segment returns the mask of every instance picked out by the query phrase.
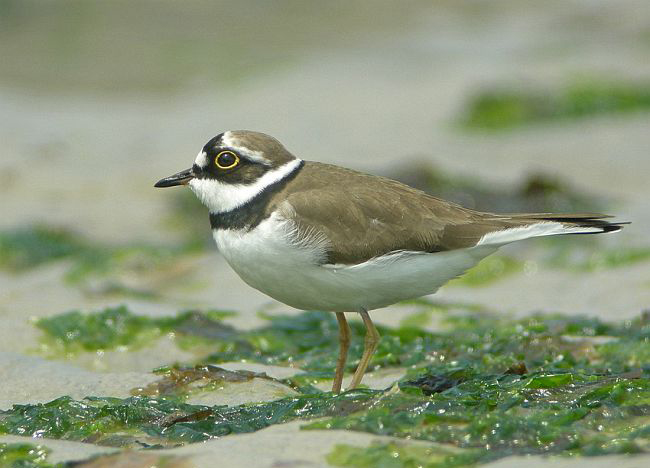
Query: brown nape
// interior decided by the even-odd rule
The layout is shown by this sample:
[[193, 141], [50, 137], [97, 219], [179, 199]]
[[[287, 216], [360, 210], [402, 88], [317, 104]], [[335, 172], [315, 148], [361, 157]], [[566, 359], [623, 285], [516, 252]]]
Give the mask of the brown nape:
[[234, 144], [240, 145], [251, 151], [257, 152], [263, 155], [270, 161], [273, 167], [279, 166], [296, 158], [276, 139], [263, 133], [243, 130], [228, 131], [229, 140]]

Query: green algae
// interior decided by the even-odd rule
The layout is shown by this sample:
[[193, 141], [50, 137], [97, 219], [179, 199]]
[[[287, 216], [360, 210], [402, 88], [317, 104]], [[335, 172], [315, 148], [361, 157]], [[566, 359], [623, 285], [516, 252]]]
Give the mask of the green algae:
[[[362, 413], [332, 418], [307, 425], [307, 429], [345, 429], [449, 445], [464, 450], [461, 454], [434, 446], [430, 447], [426, 458], [418, 455], [420, 466], [444, 467], [487, 462], [507, 456], [530, 454], [595, 455], [650, 452], [648, 432], [650, 425], [650, 408], [646, 401], [650, 395], [650, 379], [592, 375], [539, 373], [525, 376], [501, 375], [475, 375], [444, 390], [428, 395], [413, 394], [413, 387], [406, 393], [393, 393], [382, 398], [380, 403]], [[365, 466], [357, 460], [399, 458], [393, 466], [409, 466], [414, 455], [392, 451], [390, 445], [381, 444], [366, 448], [349, 446], [333, 452], [328, 459], [338, 466]]]
[[394, 442], [388, 443], [374, 442], [368, 447], [363, 449], [354, 446], [343, 444], [336, 445], [332, 451], [327, 455], [327, 460], [331, 465], [359, 468], [450, 468], [457, 466], [467, 466], [476, 462], [477, 456], [472, 453], [456, 453], [451, 449], [438, 446], [410, 445]]
[[455, 285], [469, 287], [476, 287], [485, 286], [511, 275], [522, 271], [524, 266], [524, 262], [508, 256], [502, 255], [492, 255], [482, 260], [474, 267], [462, 276], [451, 281], [448, 285]]
[[[603, 247], [597, 242], [587, 242], [583, 244], [563, 239], [545, 243], [546, 249], [542, 252], [540, 261], [535, 264], [545, 268], [563, 270], [581, 273], [592, 272], [631, 266], [650, 261], [650, 247], [623, 247], [611, 248]], [[526, 262], [510, 256], [502, 255], [492, 255], [482, 260], [479, 264], [467, 271], [464, 275], [449, 282], [449, 286], [480, 287], [489, 285], [525, 270]]]
[[0, 468], [62, 468], [63, 464], [51, 464], [46, 461], [50, 451], [43, 446], [24, 443], [0, 443]]
[[212, 338], [223, 338], [235, 333], [233, 328], [221, 323], [221, 319], [232, 314], [226, 311], [209, 310], [204, 312], [192, 311], [182, 312], [172, 317], [152, 317], [133, 314], [126, 306], [110, 307], [94, 313], [86, 314], [79, 311], [72, 311], [51, 317], [39, 319], [35, 325], [45, 333], [41, 343], [48, 354], [56, 355], [61, 353], [69, 355], [81, 352], [91, 352], [114, 349], [120, 347], [141, 347], [167, 333], [185, 334], [192, 333], [196, 336]]
[[138, 396], [124, 399], [89, 397], [83, 400], [74, 400], [69, 397], [62, 397], [47, 403], [31, 405], [15, 405], [9, 411], [0, 411], [0, 433], [90, 442], [100, 445], [127, 447], [171, 446], [186, 443], [193, 443], [231, 434], [253, 432], [272, 425], [295, 420], [347, 414], [362, 410], [378, 392], [359, 390], [339, 395], [325, 393], [284, 398], [276, 401], [235, 406], [207, 406], [186, 404], [175, 398], [153, 398]]
[[87, 246], [79, 237], [66, 230], [51, 227], [39, 226], [33, 226], [0, 232], [0, 266], [6, 269], [20, 271], [28, 269], [56, 260], [86, 253]]
[[650, 320], [646, 314], [623, 323], [608, 323], [586, 317], [570, 317], [546, 314], [515, 321], [506, 321], [493, 317], [494, 323], [488, 325], [482, 317], [450, 317], [456, 342], [440, 349], [439, 359], [426, 366], [414, 369], [399, 384], [399, 391], [389, 392], [367, 411], [342, 417], [336, 417], [309, 424], [307, 429], [344, 429], [445, 444], [462, 450], [461, 454], [449, 452], [448, 447], [430, 446], [424, 455], [419, 448], [377, 444], [366, 448], [346, 446], [335, 449], [328, 458], [331, 463], [340, 466], [416, 466], [449, 467], [488, 462], [505, 456], [531, 454], [596, 455], [650, 452]]
[[[450, 362], [455, 362], [454, 367], [479, 367], [479, 371], [502, 372], [523, 362], [527, 369], [562, 370], [583, 368], [593, 370], [600, 361], [603, 365], [600, 372], [614, 372], [606, 363], [617, 364], [616, 372], [633, 371], [631, 363], [641, 362], [647, 355], [645, 341], [650, 334], [646, 316], [620, 324], [612, 324], [588, 317], [541, 314], [517, 320], [489, 313], [471, 306], [438, 304], [419, 301], [417, 314], [439, 314], [445, 331], [434, 333], [412, 326], [378, 327], [382, 339], [370, 365], [372, 369], [391, 367], [407, 367], [432, 363], [445, 367]], [[36, 325], [45, 333], [44, 342], [53, 350], [70, 354], [144, 345], [163, 334], [174, 334], [178, 345], [186, 349], [209, 350], [210, 354], [200, 359], [198, 363], [204, 365], [235, 361], [245, 361], [279, 365], [292, 365], [310, 373], [312, 381], [332, 373], [336, 364], [339, 344], [337, 323], [332, 313], [309, 311], [294, 315], [265, 316], [269, 324], [250, 330], [238, 330], [222, 321], [227, 313], [220, 311], [187, 311], [171, 317], [140, 316], [123, 306], [85, 315], [77, 311], [39, 320]], [[350, 321], [352, 342], [347, 370], [354, 370], [362, 352], [365, 329], [360, 320]], [[591, 342], [593, 337], [604, 337], [605, 342]]]
[[141, 276], [149, 272], [169, 266], [181, 256], [194, 252], [201, 246], [191, 241], [179, 246], [161, 246], [145, 244], [121, 245], [112, 245], [93, 242], [71, 231], [50, 226], [37, 225], [17, 228], [0, 232], [0, 268], [9, 271], [19, 273], [60, 260], [69, 261], [65, 278], [68, 283], [83, 287], [88, 290], [97, 290], [98, 288], [89, 286], [92, 280], [102, 279], [101, 293], [117, 293], [145, 297], [151, 297], [155, 295], [154, 291], [138, 289], [125, 283], [115, 276], [125, 272]]
[[[216, 363], [241, 360], [277, 365], [292, 365], [309, 372], [313, 376], [331, 375], [335, 368], [339, 350], [338, 326], [333, 314], [315, 311], [308, 311], [297, 315], [287, 316], [268, 316], [269, 325], [239, 334], [236, 340], [202, 360], [206, 363]], [[376, 327], [383, 337], [371, 362], [371, 368], [377, 369], [386, 367], [409, 366], [426, 360], [426, 353], [435, 345], [433, 335], [416, 328], [410, 327], [391, 328], [380, 326]], [[345, 368], [349, 371], [354, 371], [362, 353], [365, 328], [361, 321], [350, 321], [351, 341], [348, 361]]]
[[434, 301], [421, 298], [400, 302], [401, 305], [415, 307], [415, 310], [400, 320], [399, 324], [399, 328], [421, 328], [429, 325], [434, 317], [461, 311], [479, 313], [485, 310], [483, 306], [466, 303], [457, 303]]
[[643, 83], [616, 83], [582, 80], [554, 90], [530, 89], [500, 89], [484, 90], [471, 98], [461, 122], [465, 128], [493, 131], [508, 129], [524, 125], [562, 120], [580, 119], [597, 115], [642, 112], [650, 111], [650, 85]]
[[556, 243], [545, 242], [547, 249], [542, 261], [545, 266], [552, 268], [564, 269], [579, 272], [589, 272], [628, 266], [650, 261], [650, 247], [639, 246], [621, 247], [602, 247], [597, 241], [583, 242], [568, 240], [566, 242]]
[[[246, 331], [237, 330], [221, 321], [229, 313], [221, 311], [187, 311], [172, 317], [151, 317], [135, 314], [123, 305], [91, 313], [74, 311], [38, 320], [36, 324], [44, 334], [42, 341], [45, 352], [54, 356], [114, 349], [120, 347], [140, 347], [165, 334], [174, 334], [176, 344], [183, 349], [201, 351], [209, 348], [211, 354], [202, 360], [202, 364], [215, 364], [231, 361], [248, 361], [266, 364], [291, 364], [313, 372], [330, 372], [334, 369], [338, 353], [338, 327], [333, 313], [310, 311], [295, 315], [266, 316], [269, 325]], [[410, 365], [422, 360], [424, 349], [421, 344], [426, 334], [414, 328], [406, 327], [395, 329], [379, 327], [383, 340], [375, 356], [374, 366]], [[353, 370], [362, 352], [365, 329], [361, 321], [353, 321], [350, 325], [354, 342], [351, 348], [348, 370]]]
[[[565, 270], [573, 272], [584, 273], [626, 267], [650, 261], [650, 247], [637, 246], [633, 247], [605, 247], [596, 240], [589, 241], [582, 238], [578, 240], [562, 239], [541, 242], [545, 248], [541, 253], [541, 259], [535, 264], [545, 268]], [[467, 271], [464, 275], [449, 282], [451, 286], [476, 287], [486, 286], [515, 274], [524, 271], [526, 262], [507, 255], [492, 255], [482, 260], [479, 264]]]
[[[271, 425], [297, 420], [314, 420], [303, 427], [308, 430], [345, 429], [424, 442], [425, 449], [416, 449], [408, 444], [340, 447], [330, 454], [330, 463], [347, 466], [385, 466], [434, 466], [447, 467], [483, 463], [511, 455], [535, 454], [590, 455], [646, 452], [650, 450], [650, 319], [647, 313], [623, 322], [605, 322], [592, 317], [539, 314], [521, 319], [506, 318], [476, 308], [416, 302], [419, 306], [441, 316], [442, 330], [434, 333], [411, 327], [381, 327], [382, 343], [370, 366], [375, 369], [396, 366], [409, 368], [405, 377], [387, 390], [354, 390], [337, 396], [317, 390], [312, 384], [331, 377], [338, 351], [337, 324], [331, 313], [307, 312], [298, 315], [268, 317], [267, 325], [244, 332], [230, 327], [201, 341], [213, 343], [213, 353], [196, 366], [161, 369], [162, 380], [128, 399], [90, 397], [80, 401], [65, 397], [42, 405], [18, 405], [0, 414], [0, 432], [77, 440], [117, 446], [168, 446], [258, 430]], [[229, 407], [193, 405], [182, 402], [195, 388], [219, 391], [219, 384], [230, 379], [244, 384], [259, 374], [224, 371], [208, 364], [241, 359], [265, 363], [297, 365], [307, 372], [283, 381], [301, 394], [273, 401]], [[363, 326], [355, 321], [351, 325], [354, 340], [361, 341]], [[175, 334], [184, 322], [171, 317], [168, 330]], [[358, 359], [361, 343], [350, 359]]]

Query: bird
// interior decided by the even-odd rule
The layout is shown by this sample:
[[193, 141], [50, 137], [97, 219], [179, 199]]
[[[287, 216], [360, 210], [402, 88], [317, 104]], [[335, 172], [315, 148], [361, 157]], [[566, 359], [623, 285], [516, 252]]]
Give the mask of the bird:
[[365, 326], [364, 350], [347, 390], [359, 386], [381, 338], [368, 312], [405, 300], [432, 294], [448, 281], [461, 275], [503, 245], [534, 237], [574, 234], [608, 233], [620, 230], [625, 223], [606, 221], [612, 216], [593, 213], [554, 214], [550, 213], [500, 214], [476, 211], [436, 197], [391, 179], [319, 162], [304, 160], [293, 155], [276, 139], [263, 133], [245, 130], [230, 130], [213, 137], [202, 147], [190, 168], [159, 180], [154, 186], [158, 188], [187, 185], [208, 209], [212, 233], [218, 249], [231, 267], [245, 283], [278, 301], [298, 309], [335, 312], [339, 330], [339, 352], [331, 392], [340, 393], [350, 344], [350, 332], [345, 313], [358, 313]]

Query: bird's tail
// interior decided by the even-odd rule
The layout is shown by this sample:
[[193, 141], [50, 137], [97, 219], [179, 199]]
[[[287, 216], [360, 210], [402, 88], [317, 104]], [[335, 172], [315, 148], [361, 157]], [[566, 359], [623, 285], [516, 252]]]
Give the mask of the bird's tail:
[[545, 213], [528, 213], [522, 214], [499, 215], [503, 228], [486, 234], [481, 238], [477, 245], [500, 245], [532, 237], [572, 234], [594, 234], [614, 232], [623, 228], [629, 222], [612, 222], [605, 220], [612, 217], [608, 215], [589, 213], [555, 214]]

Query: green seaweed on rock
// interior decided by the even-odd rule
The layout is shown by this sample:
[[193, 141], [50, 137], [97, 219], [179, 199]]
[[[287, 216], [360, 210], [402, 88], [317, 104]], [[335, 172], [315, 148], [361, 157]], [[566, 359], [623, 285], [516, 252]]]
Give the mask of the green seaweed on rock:
[[[270, 324], [240, 334], [230, 347], [210, 355], [203, 361], [216, 363], [237, 360], [246, 360], [268, 364], [290, 364], [310, 372], [331, 372], [335, 367], [338, 354], [338, 327], [333, 314], [325, 312], [309, 311], [294, 316], [266, 316]], [[414, 328], [391, 329], [384, 327], [378, 327], [383, 339], [375, 355], [374, 365], [383, 367], [402, 364], [411, 365], [424, 358], [420, 344], [426, 333]], [[361, 321], [352, 321], [350, 325], [352, 340], [348, 370], [354, 370], [362, 351], [365, 329]]]
[[650, 86], [646, 83], [617, 83], [582, 80], [555, 90], [527, 89], [510, 90], [502, 89], [488, 89], [477, 94], [469, 101], [465, 114], [461, 119], [464, 128], [497, 131], [524, 125], [552, 121], [584, 118], [597, 115], [642, 112], [650, 110]]
[[[596, 240], [589, 241], [581, 239], [575, 241], [568, 239], [554, 239], [541, 242], [545, 247], [541, 254], [540, 265], [546, 268], [563, 270], [581, 273], [598, 271], [629, 266], [650, 261], [650, 248], [641, 246], [631, 247], [604, 247]], [[462, 276], [449, 282], [449, 286], [479, 287], [488, 285], [524, 270], [525, 262], [506, 255], [491, 255], [469, 270]]]
[[0, 442], [0, 467], [5, 468], [63, 468], [62, 464], [53, 464], [46, 462], [50, 451], [46, 448], [42, 446], [25, 443], [4, 443]]
[[[327, 458], [333, 465], [356, 467], [384, 466], [397, 467], [425, 466], [443, 468], [483, 463], [511, 455], [538, 454], [583, 455], [650, 453], [650, 320], [645, 312], [638, 318], [618, 323], [609, 323], [586, 317], [569, 317], [558, 315], [540, 315], [520, 320], [487, 324], [480, 318], [470, 316], [449, 318], [457, 343], [440, 350], [440, 359], [424, 367], [412, 370], [399, 384], [400, 391], [389, 392], [366, 411], [311, 423], [306, 429], [344, 429], [408, 439], [430, 441], [437, 444], [423, 448], [400, 444], [377, 443], [369, 447], [339, 446]], [[450, 452], [449, 447], [462, 450]]]
[[602, 247], [595, 241], [587, 242], [583, 239], [573, 241], [569, 239], [561, 243], [544, 242], [547, 246], [542, 262], [547, 267], [579, 272], [588, 272], [621, 267], [632, 265], [650, 260], [650, 247], [637, 246], [633, 247]]
[[120, 347], [134, 347], [143, 346], [166, 333], [192, 333], [196, 336], [203, 336], [213, 339], [226, 338], [235, 333], [234, 329], [222, 323], [221, 319], [232, 314], [232, 312], [211, 310], [201, 312], [195, 311], [184, 311], [172, 317], [152, 317], [133, 314], [126, 306], [110, 307], [94, 313], [86, 314], [76, 311], [72, 311], [51, 317], [39, 319], [35, 325], [45, 333], [42, 343], [48, 354], [71, 354], [114, 349]]
[[363, 390], [336, 395], [323, 393], [285, 398], [270, 402], [233, 406], [207, 406], [186, 404], [175, 398], [152, 398], [140, 396], [123, 399], [90, 397], [83, 400], [74, 400], [69, 397], [62, 397], [47, 403], [30, 405], [15, 405], [9, 411], [0, 411], [0, 433], [23, 435], [89, 442], [100, 445], [127, 447], [159, 447], [198, 442], [231, 434], [253, 432], [269, 426], [293, 420], [345, 414], [362, 410], [380, 392]]
[[485, 286], [515, 273], [522, 271], [524, 266], [524, 262], [505, 255], [492, 255], [482, 260], [475, 266], [469, 270], [462, 276], [451, 281], [448, 285], [457, 285], [471, 287]]
[[[69, 264], [65, 276], [65, 280], [90, 292], [109, 293], [119, 293], [125, 295], [149, 297], [155, 296], [155, 291], [132, 285], [119, 275], [141, 276], [145, 273], [163, 268], [172, 269], [172, 262], [177, 262], [179, 257], [196, 251], [200, 248], [199, 244], [188, 242], [179, 246], [172, 246], [141, 244], [125, 245], [111, 245], [91, 241], [69, 230], [45, 225], [21, 227], [0, 232], [0, 268], [19, 273], [59, 260], [68, 260]], [[98, 280], [101, 287], [97, 287]]]
[[[336, 417], [309, 424], [306, 429], [344, 429], [416, 440], [424, 440], [463, 449], [463, 453], [451, 452], [447, 448], [430, 447], [427, 457], [417, 456], [427, 463], [421, 466], [446, 467], [487, 462], [507, 456], [530, 454], [595, 455], [650, 452], [649, 437], [650, 412], [647, 401], [650, 396], [650, 379], [587, 375], [539, 373], [525, 376], [507, 375], [477, 375], [440, 392], [428, 395], [413, 393], [414, 386], [408, 393], [392, 393], [366, 411], [346, 416]], [[348, 447], [336, 450], [329, 457], [330, 462], [342, 466], [365, 466], [357, 461], [391, 456], [390, 445], [380, 444], [368, 448]], [[397, 451], [400, 462], [390, 466], [410, 466], [408, 448], [407, 453]]]
[[[371, 369], [433, 365], [445, 369], [452, 363], [452, 367], [475, 368], [481, 372], [499, 373], [523, 362], [528, 369], [552, 371], [582, 370], [605, 372], [629, 372], [647, 357], [645, 341], [650, 335], [650, 326], [645, 315], [631, 321], [614, 324], [586, 317], [542, 314], [516, 320], [466, 306], [431, 304], [421, 301], [418, 306], [425, 312], [431, 310], [442, 316], [443, 331], [434, 333], [410, 326], [398, 327], [378, 327], [382, 339], [371, 363]], [[333, 372], [338, 354], [338, 327], [332, 313], [311, 311], [293, 315], [268, 316], [268, 325], [245, 331], [238, 330], [222, 322], [225, 313], [220, 311], [189, 311], [170, 317], [151, 317], [136, 315], [123, 306], [88, 314], [73, 312], [39, 320], [36, 325], [45, 333], [44, 342], [54, 351], [62, 351], [67, 354], [145, 345], [163, 334], [174, 334], [177, 343], [185, 349], [209, 350], [210, 354], [200, 359], [197, 364], [216, 364], [233, 361], [244, 361], [298, 367], [316, 377]], [[351, 321], [352, 346], [347, 370], [353, 370], [361, 354], [365, 330], [361, 321]]]
[[359, 468], [450, 468], [473, 465], [480, 457], [479, 453], [469, 452], [459, 453], [448, 447], [441, 446], [419, 445], [394, 442], [387, 443], [373, 442], [369, 447], [364, 448], [343, 444], [336, 445], [332, 451], [327, 455], [327, 460], [330, 465]]
[[77, 255], [82, 255], [86, 253], [87, 247], [79, 237], [68, 231], [52, 227], [34, 226], [0, 232], [0, 267], [7, 269], [21, 271], [52, 261]]
[[[79, 401], [65, 397], [41, 405], [18, 405], [0, 414], [0, 432], [87, 441], [105, 445], [136, 446], [168, 446], [258, 430], [271, 425], [297, 420], [315, 420], [303, 427], [308, 430], [346, 429], [405, 439], [404, 444], [338, 448], [329, 457], [331, 463], [347, 466], [382, 466], [418, 466], [452, 467], [483, 463], [511, 455], [537, 454], [588, 455], [649, 452], [650, 448], [650, 323], [647, 312], [634, 319], [612, 323], [589, 317], [540, 314], [516, 320], [467, 307], [431, 305], [419, 300], [418, 304], [442, 315], [443, 330], [433, 333], [410, 327], [380, 327], [384, 340], [371, 365], [376, 368], [395, 366], [408, 367], [407, 375], [388, 390], [354, 390], [337, 396], [313, 388], [312, 381], [331, 376], [338, 350], [337, 325], [331, 314], [307, 312], [298, 315], [269, 317], [269, 324], [246, 332], [231, 328], [199, 340], [213, 343], [214, 352], [197, 367], [166, 369], [163, 374], [169, 379], [141, 392], [151, 394], [124, 399], [94, 397]], [[232, 378], [244, 381], [258, 375], [223, 372], [207, 364], [241, 359], [265, 363], [297, 365], [309, 372], [284, 380], [301, 394], [273, 401], [229, 407], [184, 404], [184, 396], [197, 381], [201, 385]], [[363, 333], [362, 324], [354, 322], [351, 329], [358, 342]], [[169, 330], [178, 334], [179, 324], [173, 316]], [[411, 441], [416, 440], [426, 448], [414, 448]]]
[[[212, 354], [201, 361], [205, 364], [216, 364], [229, 361], [249, 361], [267, 364], [292, 364], [309, 371], [320, 372], [331, 371], [335, 366], [338, 351], [338, 329], [332, 313], [311, 311], [292, 316], [265, 316], [270, 324], [248, 331], [237, 330], [221, 321], [229, 313], [221, 311], [187, 311], [172, 317], [151, 317], [135, 314], [123, 305], [87, 314], [74, 311], [38, 320], [35, 325], [44, 332], [42, 343], [46, 353], [53, 356], [114, 349], [118, 347], [141, 347], [165, 334], [174, 334], [176, 344], [184, 349], [210, 350]], [[391, 329], [379, 327], [384, 337], [375, 357], [375, 365], [382, 366], [405, 364], [409, 366], [423, 359], [421, 343], [427, 334], [414, 328]], [[365, 330], [361, 322], [350, 323], [354, 339], [349, 366], [351, 371], [361, 354]]]
[[[135, 397], [125, 399], [93, 397], [80, 401], [64, 397], [45, 404], [19, 405], [0, 413], [0, 433], [34, 436], [91, 442], [100, 445], [126, 447], [167, 447], [240, 433], [253, 432], [272, 425], [291, 421], [325, 418], [307, 425], [305, 429], [344, 429], [436, 443], [426, 448], [426, 455], [437, 460], [435, 466], [457, 466], [472, 462], [481, 463], [516, 454], [594, 455], [648, 452], [650, 379], [633, 376], [616, 376], [580, 375], [567, 378], [559, 376], [572, 374], [533, 373], [529, 375], [490, 375], [472, 374], [445, 389], [427, 395], [405, 381], [401, 392], [397, 386], [389, 391], [356, 390], [337, 395], [323, 393], [284, 398], [276, 401], [227, 407], [184, 404], [176, 399]], [[375, 446], [368, 449], [347, 447], [348, 453], [358, 453], [357, 462], [345, 462], [351, 458], [333, 454], [329, 461], [346, 466], [357, 466], [358, 460], [376, 457], [385, 452], [385, 448]], [[425, 452], [416, 450], [418, 457]]]

